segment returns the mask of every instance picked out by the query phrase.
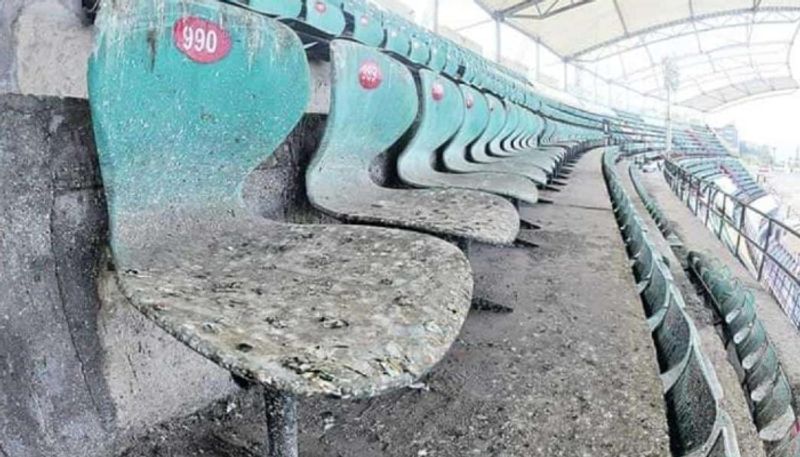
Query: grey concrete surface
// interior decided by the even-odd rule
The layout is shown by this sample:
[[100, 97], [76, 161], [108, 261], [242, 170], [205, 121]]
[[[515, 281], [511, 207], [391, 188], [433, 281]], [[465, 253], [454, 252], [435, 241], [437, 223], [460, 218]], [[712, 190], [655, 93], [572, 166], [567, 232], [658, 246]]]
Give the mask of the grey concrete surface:
[[703, 353], [711, 363], [723, 391], [723, 395], [720, 404], [721, 408], [728, 413], [732, 420], [741, 454], [748, 457], [765, 457], [765, 451], [750, 413], [745, 392], [741, 387], [738, 376], [728, 357], [728, 353], [722, 338], [722, 329], [715, 325], [713, 311], [706, 306], [684, 269], [686, 261], [675, 254], [646, 209], [634, 187], [628, 172], [628, 161], [622, 161], [616, 166], [623, 185], [647, 228], [650, 239], [667, 260], [675, 283], [679, 288], [686, 304], [686, 311], [691, 317], [698, 331]]
[[689, 249], [707, 252], [719, 260], [731, 271], [732, 275], [753, 291], [756, 301], [758, 315], [765, 327], [770, 339], [774, 344], [785, 373], [791, 385], [794, 399], [793, 403], [796, 411], [800, 397], [800, 360], [797, 356], [797, 349], [800, 345], [800, 332], [794, 328], [776, 301], [749, 273], [745, 268], [704, 225], [702, 219], [698, 218], [673, 194], [662, 175], [652, 173], [643, 175], [642, 181], [645, 186], [662, 207], [674, 226], [677, 233]]
[[[419, 385], [365, 401], [300, 400], [300, 446], [306, 457], [436, 456], [441, 457], [670, 456], [664, 405], [653, 347], [600, 172], [600, 155], [592, 152], [579, 163], [564, 191], [550, 195], [556, 204], [522, 208], [527, 219], [542, 226], [541, 230], [529, 231], [523, 236], [541, 245], [537, 248], [473, 246], [470, 257], [476, 277], [476, 295], [515, 308], [512, 313], [471, 312], [459, 339], [442, 362]], [[265, 431], [260, 394], [256, 389], [178, 421], [160, 425], [123, 453], [124, 457], [185, 456], [253, 457], [263, 450]]]
[[100, 307], [96, 298], [92, 296], [92, 272], [104, 234], [104, 215], [94, 167], [85, 147], [88, 126], [85, 107], [74, 101], [54, 101], [50, 103], [28, 98], [3, 96], [0, 100], [0, 242], [3, 254], [0, 259], [0, 362], [0, 447], [4, 456], [64, 455], [85, 446], [89, 455], [97, 443], [101, 442], [113, 420], [109, 391], [102, 379], [102, 354], [98, 354], [99, 339], [94, 320], [86, 318]]
[[[116, 289], [103, 258], [106, 235], [105, 201], [94, 150], [88, 106], [84, 100], [0, 95], [0, 292], [0, 454], [4, 457], [108, 456], [150, 426], [188, 415], [239, 390], [227, 372], [181, 345], [128, 305]], [[311, 116], [301, 124], [272, 160], [255, 172], [247, 187], [247, 198], [255, 212], [281, 220], [318, 221], [325, 219], [311, 211], [303, 193], [302, 172], [318, 137], [320, 118]]]
[[[81, 0], [4, 0], [0, 5], [0, 93], [15, 93], [29, 95], [87, 98], [87, 63], [94, 46], [93, 41], [94, 27], [87, 18], [81, 7]], [[307, 113], [327, 113], [330, 105], [330, 63], [313, 59], [310, 63], [311, 73], [311, 97], [307, 109]]]
[[0, 7], [0, 92], [13, 92], [27, 94], [80, 97], [86, 98], [86, 62], [92, 48], [92, 28], [83, 14], [80, 0], [6, 0]]
[[13, 36], [12, 24], [23, 4], [23, 0], [8, 0], [0, 4], [0, 93], [11, 92], [17, 90], [16, 79]]

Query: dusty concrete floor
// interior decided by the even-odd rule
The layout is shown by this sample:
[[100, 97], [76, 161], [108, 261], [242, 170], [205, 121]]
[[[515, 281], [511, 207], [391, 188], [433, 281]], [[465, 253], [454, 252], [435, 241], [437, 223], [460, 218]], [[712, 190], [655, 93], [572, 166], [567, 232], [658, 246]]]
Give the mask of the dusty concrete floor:
[[[523, 217], [543, 229], [524, 232], [523, 237], [538, 244], [539, 248], [474, 246], [470, 254], [476, 280], [476, 295], [513, 308], [512, 314], [472, 311], [459, 338], [446, 357], [418, 386], [366, 401], [309, 400], [300, 402], [300, 450], [303, 457], [429, 456], [534, 457], [576, 456], [642, 457], [669, 456], [666, 420], [652, 343], [600, 172], [600, 153], [590, 152], [579, 162], [562, 192], [547, 195], [554, 203], [522, 208]], [[260, 455], [265, 434], [258, 392], [245, 393], [178, 422], [157, 426], [121, 456], [130, 457], [201, 456], [242, 457]]]

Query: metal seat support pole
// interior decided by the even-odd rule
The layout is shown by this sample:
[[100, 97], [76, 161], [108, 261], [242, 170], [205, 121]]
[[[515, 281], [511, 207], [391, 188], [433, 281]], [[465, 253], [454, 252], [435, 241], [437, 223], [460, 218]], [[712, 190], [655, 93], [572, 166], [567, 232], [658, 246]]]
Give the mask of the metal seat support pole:
[[267, 424], [268, 446], [266, 457], [298, 457], [298, 431], [296, 409], [296, 398], [289, 394], [269, 389], [265, 389], [264, 395]]

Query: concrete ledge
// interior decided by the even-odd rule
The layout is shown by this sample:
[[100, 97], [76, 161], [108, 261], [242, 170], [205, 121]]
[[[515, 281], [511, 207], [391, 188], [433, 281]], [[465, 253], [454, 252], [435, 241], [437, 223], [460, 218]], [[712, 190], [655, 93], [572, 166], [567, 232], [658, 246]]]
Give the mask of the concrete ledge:
[[[119, 296], [103, 258], [107, 235], [104, 193], [96, 159], [89, 110], [85, 100], [36, 97], [6, 94], [0, 96], [0, 241], [3, 253], [0, 257], [0, 359], [0, 455], [35, 457], [68, 456], [107, 457], [153, 425], [188, 415], [239, 390], [228, 373], [177, 342], [138, 313]], [[274, 160], [263, 165], [248, 184], [250, 206], [259, 213], [308, 221], [319, 220], [304, 198], [301, 173], [319, 134], [319, 119], [313, 118], [302, 123], [280, 149]], [[269, 205], [260, 204], [262, 195], [269, 195]], [[101, 308], [100, 294], [107, 298]]]

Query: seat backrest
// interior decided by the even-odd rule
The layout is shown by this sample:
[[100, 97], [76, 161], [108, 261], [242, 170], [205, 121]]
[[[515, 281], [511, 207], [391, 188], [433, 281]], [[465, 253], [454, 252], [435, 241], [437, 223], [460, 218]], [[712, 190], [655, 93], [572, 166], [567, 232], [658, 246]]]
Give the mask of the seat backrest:
[[527, 108], [520, 106], [523, 126], [522, 128], [523, 136], [519, 139], [522, 141], [521, 146], [531, 147], [537, 145], [538, 145], [538, 136], [542, 128], [541, 123], [536, 115]]
[[464, 64], [464, 55], [458, 46], [451, 42], [446, 40], [444, 40], [446, 44], [445, 46], [446, 50], [446, 61], [445, 66], [442, 71], [444, 74], [452, 78], [456, 78], [460, 77], [459, 71], [461, 70]]
[[489, 121], [483, 133], [470, 147], [470, 154], [473, 158], [478, 154], [484, 154], [488, 146], [489, 142], [493, 140], [502, 130], [506, 122], [507, 114], [501, 101], [490, 93], [485, 95], [488, 104], [489, 114]]
[[787, 378], [782, 372], [779, 372], [775, 383], [762, 401], [756, 403], [754, 413], [755, 424], [760, 431], [776, 422], [783, 416], [790, 412], [792, 407], [792, 390]]
[[684, 361], [688, 354], [692, 337], [689, 319], [685, 312], [681, 307], [678, 300], [674, 299], [675, 295], [670, 296], [669, 304], [661, 321], [654, 331], [653, 336], [657, 350], [657, 356], [662, 374], [674, 368]]
[[384, 49], [403, 57], [407, 57], [411, 50], [411, 43], [409, 26], [408, 22], [395, 15], [387, 13], [384, 16], [383, 24], [385, 29], [386, 37], [383, 46]]
[[342, 0], [304, 0], [305, 7], [304, 8], [305, 14], [301, 23], [311, 28], [315, 34], [320, 34], [325, 36], [338, 37], [345, 31], [346, 25], [346, 20], [342, 6]]
[[229, 3], [247, 8], [260, 13], [279, 18], [299, 18], [303, 9], [303, 0], [225, 0]]
[[751, 295], [745, 294], [745, 298], [738, 310], [726, 316], [726, 321], [728, 324], [728, 330], [732, 337], [736, 335], [741, 331], [750, 326], [756, 318], [755, 302], [750, 299]]
[[528, 140], [532, 145], [537, 146], [538, 144], [538, 139], [544, 127], [544, 123], [542, 119], [530, 110], [526, 110], [524, 111], [526, 122], [526, 136]]
[[423, 69], [419, 71], [419, 86], [420, 110], [416, 129], [412, 137], [401, 154], [398, 161], [398, 167], [401, 178], [412, 183], [415, 179], [407, 179], [406, 174], [427, 170], [435, 166], [436, 153], [439, 148], [454, 136], [461, 126], [464, 118], [464, 101], [458, 86], [452, 81], [429, 70]]
[[478, 68], [480, 64], [477, 56], [469, 50], [463, 49], [462, 52], [462, 61], [464, 68], [464, 72], [462, 76], [463, 82], [471, 84], [479, 89], [481, 88], [477, 79], [480, 73]]
[[545, 119], [545, 127], [542, 133], [542, 137], [541, 138], [543, 142], [548, 143], [555, 142], [559, 140], [557, 130], [557, 122], [551, 119]]
[[745, 366], [746, 372], [745, 380], [746, 380], [748, 387], [751, 392], [755, 390], [760, 386], [766, 382], [772, 382], [777, 374], [780, 366], [775, 348], [769, 343], [759, 358], [749, 365]]
[[[375, 157], [389, 149], [409, 128], [417, 117], [419, 103], [416, 86], [412, 75], [405, 65], [376, 49], [346, 40], [333, 40], [331, 44], [332, 76], [332, 88], [331, 105], [325, 133], [306, 173], [308, 193], [312, 201], [322, 193], [336, 192], [340, 183], [332, 182], [329, 176], [340, 175], [344, 172], [352, 179], [369, 179], [368, 170]], [[337, 172], [328, 174], [329, 169]]]
[[669, 300], [670, 284], [671, 277], [669, 273], [668, 268], [662, 261], [656, 261], [651, 274], [647, 288], [643, 291], [643, 298], [646, 305], [646, 313], [648, 317], [653, 315], [663, 309], [667, 305]]
[[443, 153], [446, 163], [448, 156], [452, 155], [462, 157], [466, 154], [466, 150], [470, 144], [477, 140], [486, 129], [489, 122], [489, 109], [487, 99], [482, 93], [467, 85], [461, 84], [459, 87], [461, 91], [465, 106], [464, 119], [461, 127], [453, 138], [447, 145]]
[[432, 38], [430, 34], [420, 29], [415, 29], [409, 32], [410, 44], [410, 53], [406, 56], [409, 61], [418, 65], [427, 65], [431, 58], [431, 46]]
[[[99, 160], [110, 213], [112, 247], [118, 256], [126, 250], [124, 244], [146, 243], [155, 230], [169, 230], [192, 219], [199, 223], [216, 218], [226, 218], [246, 212], [240, 191], [248, 175], [283, 142], [304, 113], [309, 97], [309, 70], [302, 44], [291, 30], [274, 20], [224, 3], [197, 0], [164, 3], [163, 10], [153, 11], [152, 2], [138, 2], [132, 11], [128, 5], [123, 12], [110, 5], [100, 12], [98, 46], [89, 63], [89, 91]], [[152, 18], [162, 18], [155, 26]]]
[[768, 343], [766, 330], [763, 325], [760, 319], [756, 318], [748, 333], [742, 338], [738, 340], [735, 340], [736, 352], [740, 361], [744, 361], [748, 357], [762, 349]]
[[519, 112], [515, 109], [516, 105], [506, 101], [503, 101], [498, 109], [502, 109], [506, 111], [507, 115], [505, 124], [501, 130], [490, 142], [488, 146], [490, 152], [503, 154], [505, 151], [503, 143], [509, 136], [513, 134], [520, 122]]
[[523, 110], [520, 106], [512, 102], [507, 104], [508, 107], [515, 112], [515, 116], [517, 120], [516, 126], [505, 139], [501, 141], [501, 147], [507, 151], [514, 151], [517, 147], [516, 140], [523, 134], [526, 127], [526, 121]]
[[688, 455], [704, 446], [713, 438], [713, 434], [719, 413], [719, 407], [707, 368], [697, 347], [693, 343], [689, 357], [684, 369], [676, 382], [666, 394], [667, 412], [672, 448], [674, 455]]
[[[634, 271], [637, 281], [643, 281], [649, 279], [656, 267], [657, 262], [655, 249], [646, 237], [640, 227], [634, 231], [635, 237], [632, 239], [631, 246], [635, 246], [636, 244], [634, 240], [640, 239], [639, 249], [635, 251], [640, 253], [639, 257], [635, 260], [634, 267]], [[634, 225], [638, 226], [638, 222], [633, 222]]]
[[343, 10], [351, 15], [353, 19], [352, 30], [352, 38], [361, 43], [371, 46], [379, 46], [383, 44], [385, 37], [385, 31], [383, 27], [383, 13], [369, 2], [362, 0], [344, 0], [342, 4]]
[[429, 41], [430, 51], [430, 58], [426, 64], [429, 69], [435, 72], [443, 72], [447, 65], [448, 54], [450, 46], [448, 42], [442, 38], [434, 34], [428, 33], [430, 37]]

